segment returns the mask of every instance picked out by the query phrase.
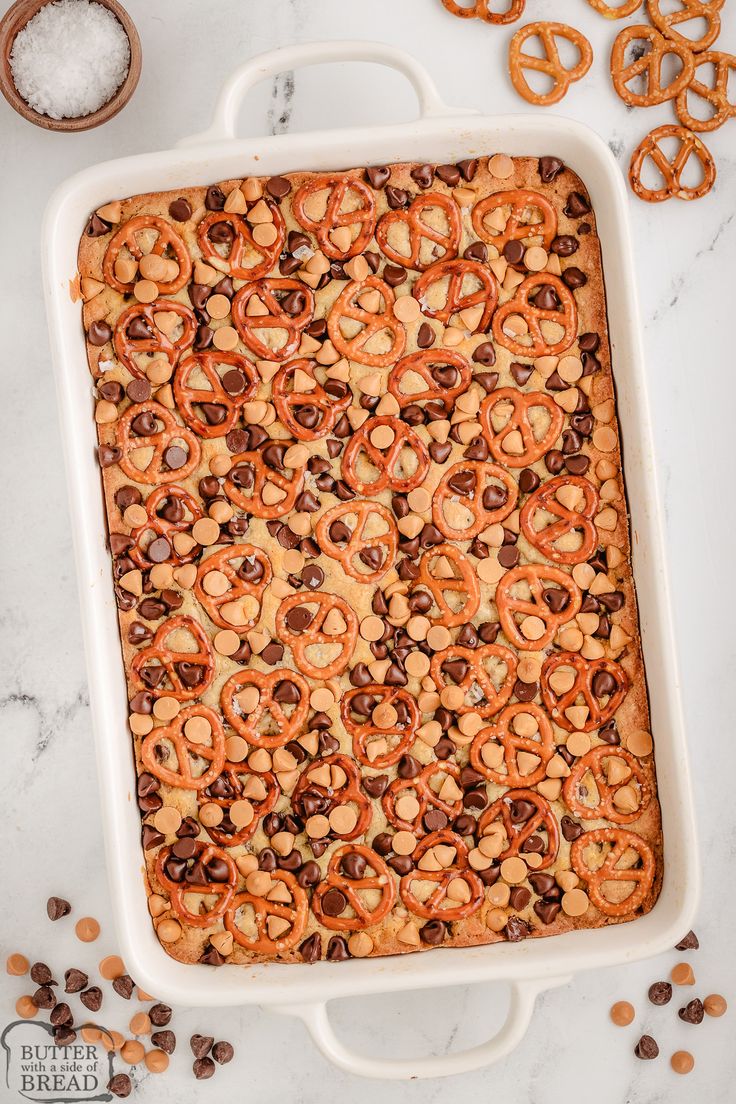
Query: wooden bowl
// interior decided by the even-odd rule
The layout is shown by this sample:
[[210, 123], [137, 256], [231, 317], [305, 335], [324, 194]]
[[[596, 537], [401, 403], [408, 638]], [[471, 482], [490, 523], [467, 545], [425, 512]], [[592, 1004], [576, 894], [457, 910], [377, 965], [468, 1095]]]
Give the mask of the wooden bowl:
[[84, 116], [54, 119], [31, 108], [19, 94], [14, 83], [10, 63], [10, 55], [16, 35], [50, 0], [15, 0], [0, 22], [0, 90], [10, 105], [23, 117], [36, 125], [49, 130], [76, 132], [96, 127], [114, 117], [127, 103], [135, 90], [140, 76], [142, 55], [140, 40], [135, 26], [129, 15], [117, 0], [94, 0], [113, 13], [125, 31], [130, 43], [130, 64], [126, 78], [108, 102], [94, 112]]

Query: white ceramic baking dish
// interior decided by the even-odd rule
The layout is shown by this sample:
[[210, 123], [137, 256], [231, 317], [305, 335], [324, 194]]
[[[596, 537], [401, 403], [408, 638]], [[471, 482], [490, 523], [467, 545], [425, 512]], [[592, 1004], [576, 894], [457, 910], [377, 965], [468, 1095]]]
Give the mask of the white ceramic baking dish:
[[[379, 1078], [436, 1077], [475, 1069], [505, 1056], [522, 1038], [540, 991], [568, 982], [577, 971], [634, 961], [669, 948], [688, 930], [697, 904], [698, 876], [693, 810], [669, 605], [664, 541], [651, 436], [625, 188], [612, 154], [597, 136], [579, 124], [547, 115], [488, 116], [443, 105], [428, 74], [407, 54], [381, 43], [333, 42], [289, 47], [250, 60], [231, 76], [220, 94], [211, 128], [168, 151], [108, 162], [83, 171], [58, 189], [47, 208], [43, 230], [43, 270], [67, 471], [99, 774], [109, 874], [121, 954], [134, 977], [147, 990], [178, 1004], [217, 1006], [258, 1003], [272, 1010], [301, 1017], [324, 1056], [348, 1072]], [[228, 178], [411, 160], [445, 163], [497, 151], [515, 155], [557, 154], [581, 175], [592, 195], [603, 252], [611, 339], [633, 531], [634, 561], [651, 704], [665, 843], [665, 873], [662, 894], [652, 912], [632, 923], [518, 943], [307, 966], [264, 964], [250, 968], [187, 966], [168, 958], [155, 938], [146, 905], [124, 681], [95, 447], [91, 394], [79, 307], [70, 297], [69, 282], [75, 273], [78, 242], [89, 212], [114, 197], [208, 183]], [[338, 997], [491, 981], [510, 982], [511, 998], [506, 1023], [494, 1038], [466, 1052], [397, 1061], [356, 1055], [337, 1039], [328, 1019], [327, 1002]], [[413, 85], [419, 101], [420, 119], [406, 124], [241, 140], [235, 137], [236, 114], [246, 92], [261, 79], [301, 66], [344, 61], [376, 62], [401, 71]]]

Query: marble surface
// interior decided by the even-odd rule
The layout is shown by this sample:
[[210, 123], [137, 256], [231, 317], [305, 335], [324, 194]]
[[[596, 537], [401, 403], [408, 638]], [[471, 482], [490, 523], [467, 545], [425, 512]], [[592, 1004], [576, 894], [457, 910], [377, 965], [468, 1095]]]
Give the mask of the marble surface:
[[[18, 949], [61, 970], [71, 965], [88, 968], [116, 947], [102, 855], [99, 808], [66, 499], [39, 273], [39, 226], [46, 200], [57, 183], [76, 170], [106, 158], [164, 148], [183, 135], [204, 129], [219, 81], [242, 59], [282, 43], [322, 38], [377, 36], [409, 49], [430, 68], [446, 100], [496, 112], [524, 110], [505, 76], [504, 55], [512, 31], [454, 19], [434, 0], [126, 0], [144, 43], [143, 75], [136, 96], [124, 112], [101, 130], [73, 136], [35, 130], [0, 102], [1, 369], [3, 401], [0, 702], [5, 767], [0, 776], [3, 835], [2, 954]], [[736, 851], [731, 790], [736, 758], [730, 697], [736, 663], [732, 562], [734, 546], [733, 453], [732, 261], [736, 251], [736, 121], [706, 140], [718, 159], [719, 181], [711, 196], [695, 204], [631, 204], [658, 462], [664, 499], [677, 640], [699, 823], [705, 885], [697, 928], [703, 947], [692, 956], [700, 995], [717, 990], [736, 999], [736, 888], [730, 865]], [[387, 1103], [498, 1097], [510, 1104], [552, 1104], [594, 1093], [600, 1104], [678, 1104], [699, 1096], [716, 1104], [733, 1098], [736, 1059], [730, 1018], [693, 1027], [678, 1021], [674, 1004], [659, 1010], [647, 1004], [646, 989], [680, 957], [673, 951], [657, 960], [583, 976], [540, 1000], [530, 1031], [513, 1056], [494, 1069], [441, 1082], [378, 1085], [342, 1075], [319, 1057], [299, 1023], [260, 1011], [177, 1010], [174, 1024], [181, 1041], [166, 1077], [138, 1076], [135, 1100], [184, 1103], [231, 1097], [309, 1104], [348, 1095], [360, 1104], [379, 1094]], [[440, 1052], [479, 1041], [500, 1022], [506, 997], [497, 987], [480, 987], [338, 1003], [333, 1012], [339, 1031], [357, 1047], [396, 1056]], [[242, 133], [254, 134], [411, 117], [414, 100], [400, 77], [372, 68], [351, 66], [285, 75], [255, 91], [241, 116]], [[629, 113], [611, 91], [605, 60], [618, 25], [602, 19], [582, 0], [529, 0], [530, 18], [566, 16], [589, 35], [597, 56], [588, 79], [569, 93], [559, 110], [599, 130], [623, 165], [644, 132], [671, 117], [667, 107]], [[237, 1059], [206, 1084], [192, 1081], [187, 1039], [192, 1030], [231, 1039]], [[104, 927], [94, 946], [76, 944], [69, 923], [51, 928], [43, 905], [50, 892], [70, 897], [78, 915], [95, 914]], [[606, 1019], [610, 1003], [623, 997], [637, 1004], [639, 1025], [660, 1040], [660, 1060], [643, 1064], [632, 1057], [636, 1028], [614, 1029]], [[693, 1076], [679, 1079], [669, 1070], [668, 1056], [677, 1048], [692, 1048], [698, 1062]], [[736, 48], [736, 4], [723, 11], [722, 49]], [[2, 975], [3, 1025], [24, 983]], [[124, 1027], [130, 1012], [114, 995], [107, 1005], [111, 1026]]]

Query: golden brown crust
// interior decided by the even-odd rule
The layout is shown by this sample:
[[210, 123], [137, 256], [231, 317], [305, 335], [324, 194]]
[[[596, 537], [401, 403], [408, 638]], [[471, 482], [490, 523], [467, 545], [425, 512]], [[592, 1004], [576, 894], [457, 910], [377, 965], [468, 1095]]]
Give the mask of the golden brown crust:
[[[387, 315], [404, 346], [401, 351], [403, 357], [418, 351], [417, 337], [422, 323], [429, 323], [434, 333], [433, 352], [448, 351], [462, 356], [473, 369], [473, 378], [464, 394], [476, 397], [466, 412], [450, 403], [450, 416], [459, 412], [464, 422], [474, 422], [473, 410], [486, 398], [486, 388], [478, 382], [478, 376], [489, 371], [499, 374], [493, 391], [512, 388], [517, 393], [541, 392], [547, 397], [552, 396], [564, 416], [564, 427], [553, 444], [555, 455], [551, 458], [548, 449], [542, 457], [518, 467], [512, 450], [487, 454], [487, 463], [498, 463], [498, 456], [508, 459], [505, 465], [513, 480], [518, 481], [522, 470], [534, 472], [544, 484], [557, 474], [567, 475], [566, 456], [584, 456], [590, 459], [583, 477], [593, 485], [600, 499], [587, 524], [594, 526], [595, 550], [603, 549], [603, 561], [598, 552], [594, 554], [594, 569], [581, 576], [578, 566], [571, 562], [554, 562], [554, 568], [551, 562], [519, 532], [519, 507], [524, 507], [530, 492], [520, 492], [517, 506], [503, 521], [506, 541], [516, 539], [520, 565], [545, 564], [547, 569], [564, 572], [568, 576], [577, 568], [579, 576], [593, 591], [581, 592], [574, 582], [570, 584], [583, 601], [583, 608], [568, 622], [562, 616], [549, 644], [541, 651], [534, 650], [532, 639], [516, 658], [538, 659], [540, 665], [553, 654], [571, 650], [586, 657], [590, 664], [599, 656], [621, 665], [629, 688], [615, 713], [617, 736], [624, 748], [646, 752], [648, 742], [633, 735], [650, 729], [646, 686], [630, 562], [630, 544], [614, 402], [615, 399], [609, 347], [600, 245], [595, 231], [595, 214], [587, 210], [587, 193], [580, 179], [569, 169], [563, 168], [547, 183], [541, 182], [537, 159], [518, 158], [511, 161], [497, 156], [489, 162], [497, 173], [490, 171], [488, 158], [480, 159], [472, 179], [446, 182], [435, 173], [429, 188], [421, 188], [412, 172], [417, 166], [391, 165], [389, 188], [407, 190], [409, 202], [433, 192], [449, 198], [461, 232], [453, 241], [452, 228], [432, 221], [437, 212], [428, 215], [436, 231], [435, 254], [427, 255], [425, 241], [414, 259], [423, 269], [440, 262], [449, 242], [450, 256], [463, 257], [465, 250], [479, 239], [471, 218], [472, 208], [491, 193], [523, 190], [541, 194], [552, 205], [557, 216], [556, 241], [550, 252], [550, 240], [545, 241], [549, 284], [559, 289], [558, 300], [567, 295], [575, 304], [577, 324], [572, 342], [555, 358], [512, 354], [498, 339], [501, 335], [507, 343], [527, 340], [503, 329], [494, 330], [490, 321], [482, 333], [468, 334], [468, 314], [464, 321], [454, 314], [449, 328], [426, 312], [438, 308], [429, 291], [422, 305], [424, 313], [405, 322], [397, 319], [390, 310]], [[372, 604], [379, 587], [402, 595], [402, 580], [393, 565], [382, 578], [366, 585], [344, 571], [339, 560], [323, 553], [315, 558], [306, 558], [306, 564], [316, 564], [324, 572], [324, 581], [318, 589], [344, 600], [348, 652], [345, 653], [347, 666], [338, 664], [338, 674], [319, 680], [306, 676], [309, 692], [325, 685], [333, 692], [334, 704], [328, 707], [329, 732], [334, 739], [319, 745], [311, 724], [316, 710], [310, 707], [308, 720], [301, 727], [303, 760], [292, 769], [288, 763], [272, 764], [277, 778], [280, 778], [280, 793], [271, 805], [282, 818], [278, 826], [282, 832], [289, 830], [289, 822], [284, 825], [284, 815], [304, 813], [303, 805], [295, 810], [288, 794], [299, 793], [296, 773], [320, 767], [320, 759], [331, 761], [335, 753], [353, 760], [353, 737], [345, 728], [340, 701], [356, 684], [349, 681], [349, 674], [358, 664], [373, 664], [376, 658], [366, 639], [358, 633], [351, 644], [351, 610], [358, 626], [367, 618], [377, 619]], [[529, 892], [515, 895], [521, 907], [514, 908], [504, 900], [505, 876], [498, 876], [494, 886], [486, 885], [482, 904], [469, 915], [448, 924], [442, 942], [444, 946], [467, 946], [515, 937], [552, 935], [581, 927], [595, 927], [632, 918], [631, 914], [605, 915], [592, 904], [579, 916], [579, 901], [568, 897], [569, 909], [551, 907], [576, 881], [570, 873], [570, 842], [559, 832], [559, 848], [549, 865], [543, 866], [545, 873], [565, 874], [559, 879], [561, 893], [547, 891], [545, 899], [525, 879], [522, 884]], [[136, 303], [136, 298], [105, 283], [104, 273], [113, 271], [109, 258], [105, 269], [105, 255], [114, 232], [135, 216], [164, 218], [180, 238], [195, 267], [202, 257], [197, 227], [210, 212], [205, 207], [205, 188], [144, 195], [123, 201], [115, 224], [97, 237], [85, 234], [79, 246], [79, 271], [83, 293], [87, 286], [83, 311], [84, 329], [89, 333], [94, 322], [108, 325], [114, 331], [121, 315]], [[247, 612], [253, 616], [236, 626], [241, 642], [252, 636], [254, 648], [248, 661], [237, 662], [211, 647], [211, 661], [204, 657], [206, 690], [183, 688], [184, 709], [190, 705], [192, 698], [222, 715], [221, 696], [223, 686], [237, 671], [259, 672], [262, 676], [284, 667], [286, 674], [295, 667], [290, 648], [287, 646], [282, 660], [270, 665], [263, 659], [263, 640], [276, 640], [276, 614], [290, 587], [286, 577], [294, 577], [291, 558], [285, 564], [286, 549], [274, 534], [277, 525], [267, 517], [251, 517], [245, 532], [234, 537], [236, 544], [246, 544], [265, 550], [273, 570], [273, 581], [254, 599], [256, 606], [248, 605]], [[142, 624], [154, 635], [169, 616], [190, 618], [203, 626], [210, 641], [223, 626], [212, 622], [186, 573], [164, 580], [169, 591], [176, 592], [165, 616], [148, 619], [140, 614], [140, 602], [142, 598], [159, 599], [161, 594], [163, 572], [154, 575], [157, 586], [150, 581], [151, 565], [144, 555], [132, 562], [127, 559], [127, 549], [117, 549], [117, 593], [122, 601], [119, 614], [124, 663], [128, 674], [130, 699], [147, 688], [134, 673], [146, 665], [138, 657], [142, 650], [151, 648], [153, 641], [149, 637], [132, 644], [131, 625]], [[342, 931], [319, 923], [311, 910], [297, 940], [288, 933], [276, 936], [272, 948], [268, 940], [257, 945], [266, 949], [257, 954], [236, 941], [226, 960], [235, 963], [259, 961], [263, 957], [276, 957], [279, 961], [302, 961], [302, 941], [317, 932], [324, 957], [329, 940], [336, 936], [344, 940], [330, 951], [333, 957], [346, 957], [349, 953], [379, 955], [405, 952], [431, 946], [432, 931], [418, 932], [427, 923], [404, 906], [401, 879], [389, 866], [385, 868], [396, 889], [394, 906], [378, 924], [366, 928], [368, 943], [352, 941], [350, 950], [344, 945], [354, 929]], [[421, 767], [435, 763], [439, 769], [456, 775], [466, 796], [466, 809], [451, 788], [446, 802], [467, 818], [481, 816], [506, 792], [506, 788], [487, 778], [483, 784], [464, 782], [459, 772], [468, 765], [473, 722], [466, 725], [465, 733], [456, 726], [465, 711], [475, 717], [467, 700], [459, 713], [453, 713], [450, 737], [454, 738], [444, 761], [436, 754], [436, 735], [424, 739], [416, 734], [408, 749]], [[173, 410], [193, 470], [180, 480], [163, 462], [151, 476], [165, 479], [186, 490], [203, 515], [207, 515], [210, 500], [203, 499], [199, 481], [211, 476], [211, 464], [214, 457], [225, 467], [227, 458], [232, 458], [225, 436], [201, 437], [184, 427], [173, 393], [154, 371], [153, 400]], [[574, 818], [584, 829], [613, 828], [640, 836], [653, 855], [653, 876], [635, 915], [648, 911], [658, 897], [662, 877], [662, 844], [654, 762], [651, 754], [642, 754], [637, 760], [645, 781], [645, 788], [653, 795], [643, 812], [633, 821], [622, 814], [622, 821]], [[337, 439], [347, 444], [367, 410], [359, 405], [360, 395], [385, 396], [389, 372], [397, 356], [388, 357], [384, 367], [352, 360], [340, 360], [349, 389], [344, 404], [349, 403], [347, 437], [336, 438], [332, 432], [318, 440], [303, 441], [310, 457], [318, 457], [329, 464], [325, 471], [337, 479], [345, 452], [332, 459], [327, 453], [326, 441]], [[487, 570], [490, 562], [498, 562], [498, 524], [484, 527], [480, 540], [485, 539], [487, 555], [479, 557], [479, 541], [459, 541], [459, 547], [475, 571], [483, 564], [479, 573], [478, 609], [467, 619], [475, 627], [499, 620], [495, 594], [497, 586], [504, 587], [504, 565], [497, 566], [496, 573]], [[144, 503], [149, 494], [156, 491], [156, 484], [132, 480], [129, 473], [135, 470], [127, 463], [128, 474], [115, 459], [102, 467], [109, 532], [128, 536], [136, 528], [122, 517], [120, 489], [136, 486]], [[181, 937], [164, 944], [169, 954], [184, 962], [197, 962], [206, 951], [212, 960], [210, 939], [215, 934], [217, 946], [229, 951], [223, 919], [219, 916], [204, 927], [182, 922]], [[133, 362], [137, 376], [144, 375], [141, 361], [128, 361], [128, 368], [120, 360], [111, 342], [102, 345], [87, 343], [89, 366], [96, 384], [119, 382], [125, 389], [135, 377], [129, 369]], [[178, 841], [171, 832], [149, 844], [145, 852], [149, 890], [157, 927], [178, 915], [169, 906], [169, 888], [157, 873], [157, 857], [162, 847], [170, 847]], [[480, 263], [487, 272], [494, 270], [493, 283], [499, 286], [497, 311], [517, 295], [513, 267], [505, 265], [491, 241], [499, 234], [498, 228], [486, 225], [488, 260]], [[113, 404], [107, 400], [101, 411], [98, 408], [98, 427], [101, 447], [119, 448], [125, 412], [131, 404], [127, 397], [119, 398], [108, 388]], [[586, 749], [604, 746], [599, 725], [583, 736], [585, 716], [579, 712], [582, 699], [573, 702], [573, 722], [553, 723], [553, 738], [558, 753], [574, 729], [578, 743], [572, 742], [580, 754]], [[161, 781], [158, 793], [166, 810], [177, 809], [181, 816], [198, 818], [199, 806], [208, 801], [208, 794], [198, 795], [194, 790], [171, 786]], [[324, 879], [331, 855], [345, 843], [345, 826], [342, 836], [333, 828], [325, 851], [315, 856], [303, 831], [303, 816], [291, 828], [298, 828], [293, 843], [303, 862], [316, 862]], [[315, 174], [296, 173], [286, 177], [291, 191], [278, 202], [279, 213], [284, 216], [285, 232], [306, 233], [313, 251], [317, 245], [314, 230], [298, 225], [291, 204], [297, 190], [315, 180]], [[382, 800], [368, 796], [362, 788], [357, 789], [357, 809], [371, 812], [369, 830], [354, 841], [370, 845], [380, 833], [395, 831], [397, 824], [388, 824]], [[433, 496], [447, 470], [464, 459], [470, 438], [463, 441], [449, 440], [451, 448], [443, 463], [430, 459], [423, 487]], [[332, 270], [336, 277], [314, 291], [314, 319], [335, 317], [335, 301], [347, 286], [342, 272]], [[264, 848], [274, 845], [265, 832], [262, 816], [254, 829], [243, 830], [243, 842], [222, 849], [235, 860], [258, 855]], [[248, 397], [256, 402], [271, 404], [273, 371], [260, 361], [255, 369], [256, 356], [239, 340], [235, 352], [250, 362], [258, 390]], [[314, 475], [307, 472], [301, 489], [310, 492], [318, 501], [317, 509], [309, 514], [312, 538], [319, 518], [335, 507], [341, 499], [330, 491], [320, 490]], [[421, 711], [420, 724], [431, 722], [436, 709], [428, 676], [407, 675], [406, 691], [421, 704], [432, 704], [432, 709]], [[554, 375], [561, 359], [582, 357], [578, 336], [596, 333], [600, 339], [599, 348], [582, 359], [593, 370], [577, 379], [575, 362], [563, 364], [563, 374], [569, 377], [567, 381]], [[307, 372], [316, 372], [324, 383], [325, 360], [338, 359], [322, 356], [322, 365], [313, 359], [324, 346], [306, 342], [300, 334], [301, 349], [286, 361], [306, 360]], [[390, 211], [385, 182], [379, 187], [348, 189], [350, 207], [357, 205], [356, 195], [369, 191], [378, 220]], [[193, 540], [191, 551], [181, 552], [181, 562], [193, 561], [194, 568], [222, 550], [220, 542], [204, 548]], [[139, 734], [132, 736], [139, 774], [147, 770], [140, 752], [148, 737], [143, 730], [150, 723], [134, 712], [134, 727]], [[355, 763], [356, 773], [364, 780], [386, 774], [389, 783], [398, 777], [396, 762], [374, 770], [369, 764]], [[287, 885], [287, 899], [290, 891], [293, 905], [308, 901], [313, 888], [303, 889], [284, 875], [276, 879], [280, 886]], [[274, 420], [269, 407], [260, 407], [256, 413], [266, 410], [265, 427], [271, 438], [293, 441], [278, 419]], [[184, 198], [193, 213], [184, 223], [171, 218], [168, 206], [177, 198]], [[492, 341], [497, 358], [492, 368], [473, 360], [473, 354], [482, 345]], [[423, 419], [412, 427], [425, 451], [436, 439], [427, 430], [433, 423]], [[189, 283], [171, 294], [160, 295], [192, 310]], [[561, 796], [550, 800], [554, 821], [558, 826], [563, 816], [570, 816]], [[393, 293], [401, 299], [421, 274], [414, 268]], [[567, 271], [578, 268], [587, 281], [569, 291], [558, 275], [568, 273], [568, 282], [578, 283]], [[391, 511], [395, 495], [387, 488], [369, 499]], [[555, 769], [547, 769], [546, 782], [569, 771], [559, 754], [554, 755]], [[365, 182], [365, 169], [352, 170], [334, 175], [340, 179]], [[228, 204], [243, 216], [259, 201], [253, 198]], [[252, 888], [255, 883], [246, 886], [246, 875], [238, 871], [234, 889], [239, 895]], [[220, 187], [226, 197], [243, 184], [240, 180], [221, 182]], [[142, 812], [144, 825], [149, 825], [149, 838], [153, 831], [156, 808]], [[404, 559], [412, 538], [402, 533], [397, 561]], [[432, 523], [432, 510], [415, 508], [424, 526]], [[216, 261], [220, 274], [213, 274], [209, 284], [227, 274], [228, 262]], [[478, 832], [464, 836], [477, 859]], [[241, 430], [245, 427], [242, 402], [236, 410], [235, 425]], [[538, 708], [550, 710], [538, 688], [532, 700]], [[549, 342], [560, 339], [542, 322], [542, 337]], [[312, 656], [322, 667], [328, 658], [323, 646]], [[199, 839], [208, 845], [213, 842], [208, 830], [200, 824]], [[393, 248], [407, 252], [407, 241], [392, 236]], [[481, 720], [480, 728], [495, 724], [499, 710]], [[454, 646], [458, 641], [461, 626], [453, 625], [448, 631]], [[214, 329], [233, 324], [230, 315], [211, 324]], [[221, 478], [218, 499], [228, 503], [227, 488]], [[493, 880], [488, 871], [499, 869], [496, 858], [484, 872], [487, 884]], [[362, 249], [378, 254], [373, 234]], [[192, 515], [184, 515], [183, 534], [191, 533]], [[308, 299], [315, 280], [307, 275], [308, 284], [301, 284]], [[541, 241], [531, 233], [523, 240], [525, 248]], [[433, 624], [442, 624], [436, 607], [428, 613]], [[232, 293], [246, 286], [246, 280], [233, 279]], [[501, 630], [496, 643], [508, 648], [510, 642]], [[374, 906], [379, 889], [369, 889], [367, 900]], [[594, 635], [601, 628], [595, 617], [608, 619], [603, 634]], [[277, 255], [271, 276], [282, 278]], [[518, 265], [519, 277], [530, 276], [522, 260]], [[523, 369], [512, 375], [511, 364], [531, 370], [526, 379]], [[578, 243], [575, 252], [569, 255], [567, 237]], [[154, 719], [154, 734], [169, 721]], [[170, 642], [177, 649], [185, 638], [173, 636]], [[228, 723], [223, 732], [227, 739], [236, 735]], [[601, 592], [616, 595], [607, 602], [597, 597]], [[289, 278], [300, 281], [304, 275], [303, 267]], [[142, 582], [144, 595], [133, 595], [126, 585], [135, 591]], [[393, 618], [399, 632], [407, 618]], [[245, 515], [237, 504], [233, 510], [236, 518]], [[339, 234], [337, 252], [347, 247]], [[422, 554], [420, 547], [412, 562], [418, 565]], [[266, 198], [272, 210], [277, 205], [266, 192]], [[382, 256], [378, 272], [380, 278], [386, 262]], [[394, 414], [388, 416], [389, 424], [407, 425], [407, 422], [392, 422]], [[191, 352], [191, 347], [179, 357], [184, 362]], [[617, 785], [628, 786], [629, 779], [618, 780]], [[277, 521], [290, 521], [294, 511]], [[270, 470], [259, 460], [262, 474]], [[509, 701], [514, 703], [520, 700], [513, 692]], [[573, 765], [580, 757], [568, 754]], [[323, 235], [328, 250], [332, 239]], [[143, 240], [144, 253], [152, 242]], [[101, 291], [90, 280], [104, 284]], [[262, 189], [253, 184], [253, 196]], [[343, 918], [352, 915], [347, 905]], [[301, 256], [303, 266], [311, 254]], [[266, 775], [273, 786], [274, 773]], [[486, 438], [490, 440], [494, 434], [487, 429]], [[332, 402], [340, 403], [335, 390]], [[446, 685], [455, 688], [449, 675]], [[265, 890], [273, 893], [274, 881]], [[207, 317], [201, 312], [196, 324]], [[212, 898], [205, 898], [205, 906], [211, 905]], [[172, 269], [165, 274], [171, 283]], [[418, 835], [424, 835], [425, 828], [420, 826]], [[579, 882], [579, 888], [585, 889], [585, 880]], [[173, 330], [173, 341], [176, 344], [177, 330]], [[390, 756], [390, 745], [382, 754]], [[170, 262], [171, 251], [163, 252]], [[143, 576], [135, 574], [142, 565]], [[617, 738], [608, 733], [607, 742]], [[537, 785], [530, 788], [539, 796]], [[217, 803], [209, 794], [209, 804]], [[575, 192], [579, 199], [568, 199]], [[170, 355], [177, 360], [177, 349]], [[570, 424], [577, 408], [577, 419]], [[567, 560], [574, 559], [574, 548]], [[283, 891], [277, 887], [276, 899]], [[394, 509], [391, 517], [400, 518]], [[257, 798], [252, 798], [258, 813]], [[476, 798], [467, 798], [474, 790]], [[123, 587], [119, 577], [125, 575]], [[302, 520], [307, 512], [300, 510]], [[452, 694], [446, 700], [455, 701]]]

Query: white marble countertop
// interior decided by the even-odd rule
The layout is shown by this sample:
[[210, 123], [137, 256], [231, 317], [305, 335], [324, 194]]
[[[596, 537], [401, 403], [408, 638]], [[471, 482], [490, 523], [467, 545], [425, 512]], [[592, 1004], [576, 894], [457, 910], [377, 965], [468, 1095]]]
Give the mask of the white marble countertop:
[[[4, 812], [2, 955], [19, 949], [61, 971], [73, 964], [87, 969], [116, 948], [104, 868], [85, 673], [58, 428], [39, 275], [39, 224], [48, 196], [64, 177], [102, 159], [169, 147], [176, 138], [205, 128], [219, 82], [244, 58], [281, 44], [322, 38], [379, 37], [409, 49], [428, 66], [446, 101], [496, 112], [524, 110], [504, 74], [504, 53], [512, 30], [454, 19], [433, 0], [126, 0], [143, 42], [143, 76], [131, 105], [105, 128], [76, 136], [48, 133], [27, 124], [0, 101], [0, 215], [2, 250], [3, 539], [0, 543], [0, 701], [5, 761], [0, 783]], [[717, 990], [736, 1000], [736, 881], [729, 867], [736, 850], [731, 787], [736, 761], [732, 714], [727, 696], [736, 668], [734, 580], [733, 416], [733, 258], [736, 253], [736, 121], [705, 140], [718, 160], [719, 178], [713, 194], [693, 205], [630, 202], [661, 488], [664, 496], [676, 631], [699, 823], [705, 889], [697, 927], [702, 949], [691, 956], [701, 996]], [[380, 1085], [342, 1075], [318, 1056], [300, 1023], [259, 1011], [176, 1010], [179, 1046], [165, 1077], [139, 1076], [134, 1099], [162, 1104], [235, 1098], [310, 1104], [347, 1095], [357, 1104], [382, 1096], [386, 1103], [498, 1098], [509, 1104], [551, 1104], [592, 1095], [602, 1104], [733, 1100], [736, 1060], [730, 1018], [689, 1026], [676, 1019], [677, 998], [664, 1010], [647, 1005], [646, 990], [680, 957], [673, 951], [657, 960], [583, 976], [540, 1000], [528, 1037], [507, 1061], [491, 1070], [440, 1082]], [[333, 1011], [339, 1031], [357, 1047], [398, 1057], [436, 1052], [482, 1040], [502, 1015], [505, 996], [498, 987], [480, 987], [339, 1003]], [[373, 68], [343, 67], [287, 75], [255, 91], [241, 116], [243, 134], [410, 118], [413, 98], [400, 77]], [[575, 86], [557, 110], [597, 129], [625, 166], [632, 148], [651, 127], [671, 120], [668, 106], [629, 113], [611, 91], [605, 59], [619, 25], [602, 20], [583, 0], [529, 0], [529, 18], [566, 17], [588, 34], [597, 56], [585, 83]], [[205, 1084], [192, 1081], [187, 1040], [192, 1031], [228, 1039], [236, 1045], [236, 1059]], [[99, 943], [85, 947], [47, 921], [44, 902], [51, 892], [72, 899], [77, 915], [96, 914], [104, 927]], [[659, 1039], [661, 1057], [645, 1064], [632, 1057], [636, 1029], [616, 1030], [608, 1023], [608, 1006], [622, 997], [637, 1004], [639, 1026]], [[698, 1064], [690, 1078], [678, 1078], [669, 1070], [668, 1056], [679, 1047], [693, 1050]], [[0, 1027], [10, 1020], [24, 983], [3, 975]], [[736, 4], [723, 13], [722, 49], [736, 49]], [[107, 1004], [111, 1026], [124, 1027], [129, 1008], [115, 997]], [[3, 1087], [1, 1100], [21, 1100]]]

